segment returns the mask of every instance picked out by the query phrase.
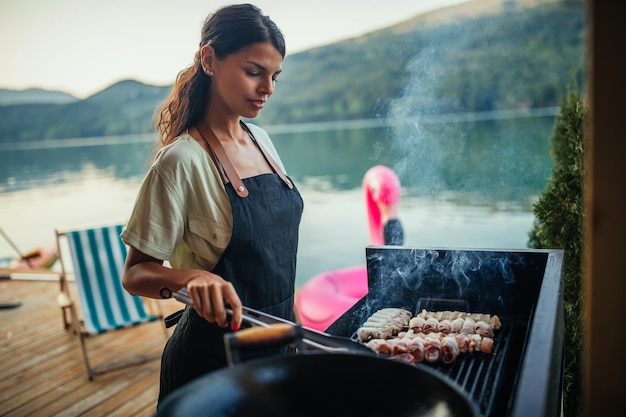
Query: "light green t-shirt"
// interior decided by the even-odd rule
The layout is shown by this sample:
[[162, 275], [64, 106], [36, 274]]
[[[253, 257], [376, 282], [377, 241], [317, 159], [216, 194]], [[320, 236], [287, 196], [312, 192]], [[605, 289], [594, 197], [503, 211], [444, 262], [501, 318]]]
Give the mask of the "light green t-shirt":
[[[184, 133], [172, 143], [159, 151], [140, 188], [129, 220], [121, 235], [122, 239], [129, 245], [152, 257], [168, 261], [173, 268], [192, 268], [212, 270], [230, 241], [233, 223], [230, 202], [218, 171], [207, 152], [188, 133]], [[247, 124], [255, 139], [274, 159], [284, 172], [284, 167], [270, 138], [264, 130], [254, 124]]]

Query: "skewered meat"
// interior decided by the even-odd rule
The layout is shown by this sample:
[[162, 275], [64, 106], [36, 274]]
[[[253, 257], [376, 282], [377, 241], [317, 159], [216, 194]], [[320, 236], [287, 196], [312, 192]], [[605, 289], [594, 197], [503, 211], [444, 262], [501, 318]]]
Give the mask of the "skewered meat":
[[475, 330], [475, 321], [471, 318], [465, 318], [463, 325], [461, 329], [460, 333], [469, 334], [474, 334]]
[[410, 319], [409, 326], [409, 328], [413, 330], [414, 332], [418, 333], [423, 331], [423, 328], [426, 321], [423, 317], [418, 316]]
[[399, 338], [413, 339], [414, 338], [418, 335], [417, 334], [414, 330], [410, 329], [409, 330], [404, 332], [400, 332], [397, 336]]
[[494, 341], [492, 338], [488, 337], [483, 337], [481, 341], [480, 350], [481, 352], [489, 354], [492, 352], [492, 349]]
[[456, 317], [455, 313], [459, 313], [458, 312], [448, 311], [443, 311], [441, 315], [440, 321], [446, 320], [450, 320], [450, 321], [456, 318]]
[[492, 326], [494, 330], [499, 330], [501, 327], [501, 323], [500, 318], [496, 315], [494, 315], [490, 317], [489, 322], [491, 326]]
[[494, 332], [502, 327], [498, 315], [452, 311], [433, 312], [425, 310], [413, 317], [409, 311], [395, 308], [389, 308], [376, 311], [357, 331], [358, 339], [375, 352], [406, 362], [435, 362], [440, 361], [446, 364], [453, 363], [460, 353], [481, 352], [489, 355], [493, 350]]
[[480, 313], [469, 313], [457, 311], [429, 311], [424, 309], [414, 317], [423, 317], [425, 320], [432, 317], [440, 321], [446, 319], [453, 321], [460, 318], [465, 319], [469, 318], [475, 321], [483, 321], [489, 323], [494, 330], [499, 330], [501, 326], [500, 316]]
[[412, 315], [410, 311], [404, 309], [394, 308], [387, 308], [376, 311], [357, 331], [357, 336], [362, 343], [372, 339], [388, 339], [396, 335], [405, 328], [407, 328]]
[[455, 334], [454, 336], [457, 342], [458, 348], [459, 346], [459, 351], [463, 353], [468, 352], [469, 348], [469, 337], [467, 334], [463, 334], [459, 333], [460, 334]]
[[385, 327], [362, 327], [357, 330], [357, 336], [361, 342], [367, 341], [373, 339], [388, 339], [395, 335], [394, 334], [391, 328]]
[[370, 339], [365, 345], [372, 350], [380, 354], [387, 355], [391, 355], [392, 351], [392, 345], [389, 340], [385, 339]]
[[446, 336], [442, 338], [441, 349], [441, 359], [443, 363], [449, 364], [454, 362], [459, 353], [459, 347], [456, 338], [453, 336]]
[[391, 358], [397, 360], [407, 363], [415, 363], [415, 359], [414, 356], [409, 353], [399, 353], [401, 354], [392, 355]]
[[460, 333], [461, 330], [464, 323], [464, 319], [460, 317], [457, 317], [457, 318], [451, 321], [450, 324], [450, 333]]
[[441, 342], [439, 338], [436, 334], [430, 334], [426, 335], [424, 339], [424, 359], [428, 362], [436, 362], [439, 360], [441, 351]]
[[470, 340], [469, 343], [469, 347], [471, 351], [479, 351], [485, 353], [491, 353], [493, 345], [493, 339], [488, 337], [483, 337], [477, 334], [469, 336]]
[[409, 351], [410, 339], [397, 338], [393, 338], [395, 339], [390, 339], [394, 341], [394, 342], [392, 346], [392, 355], [395, 355], [403, 353], [409, 353]]
[[469, 335], [469, 346], [468, 350], [471, 352], [472, 351], [479, 351], [482, 340], [481, 336], [477, 334], [473, 334]]
[[415, 362], [422, 362], [424, 359], [424, 340], [420, 337], [415, 337], [411, 339], [409, 346], [409, 353], [413, 355]]
[[451, 323], [449, 319], [442, 319], [437, 325], [437, 331], [441, 333], [447, 334], [450, 333], [451, 325]]
[[435, 317], [431, 317], [426, 319], [423, 329], [423, 332], [427, 334], [435, 332], [437, 332], [437, 327], [439, 323], [439, 322]]
[[492, 327], [488, 322], [481, 320], [476, 322], [475, 327], [475, 333], [480, 335], [483, 337], [488, 337], [492, 338], [494, 336], [494, 332]]

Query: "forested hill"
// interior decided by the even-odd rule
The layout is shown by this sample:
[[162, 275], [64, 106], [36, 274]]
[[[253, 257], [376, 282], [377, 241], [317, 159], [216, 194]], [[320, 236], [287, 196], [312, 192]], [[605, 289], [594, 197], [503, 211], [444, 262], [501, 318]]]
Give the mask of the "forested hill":
[[[470, 14], [460, 21], [425, 24], [423, 19], [417, 19], [357, 38], [287, 56], [275, 93], [256, 121], [262, 125], [388, 117], [398, 103], [398, 98], [410, 96], [410, 109], [401, 109], [406, 114], [424, 114], [536, 108], [558, 106], [563, 95], [576, 81], [580, 86], [585, 30], [583, 2], [568, 0], [541, 2], [535, 7], [519, 8], [514, 0], [501, 0], [509, 5], [497, 13]], [[171, 90], [171, 86], [159, 87], [128, 80], [116, 84], [86, 99], [67, 104], [45, 104], [0, 106], [0, 142], [118, 135], [151, 132], [152, 112]]]

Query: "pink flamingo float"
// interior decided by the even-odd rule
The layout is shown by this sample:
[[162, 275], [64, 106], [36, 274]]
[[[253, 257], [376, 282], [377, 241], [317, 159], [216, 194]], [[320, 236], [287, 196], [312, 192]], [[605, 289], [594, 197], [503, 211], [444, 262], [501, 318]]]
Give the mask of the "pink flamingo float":
[[[368, 292], [367, 266], [359, 265], [323, 272], [313, 277], [298, 290], [295, 300], [296, 311], [300, 322], [304, 327], [322, 331], [326, 330], [332, 323]], [[364, 176], [362, 185], [365, 196], [369, 229], [370, 241], [371, 245], [402, 245], [404, 239], [402, 227], [397, 215], [397, 210], [400, 198], [401, 188], [400, 182], [396, 174], [389, 167], [378, 165], [369, 169]]]

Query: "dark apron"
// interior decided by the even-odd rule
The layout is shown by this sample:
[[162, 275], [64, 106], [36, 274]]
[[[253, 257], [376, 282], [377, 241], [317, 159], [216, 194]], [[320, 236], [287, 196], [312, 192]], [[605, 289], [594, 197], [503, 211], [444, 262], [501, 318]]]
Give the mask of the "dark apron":
[[[230, 182], [225, 186], [232, 207], [233, 219], [233, 228], [231, 240], [212, 272], [232, 282], [243, 305], [294, 321], [294, 298], [298, 233], [303, 207], [303, 201], [295, 186], [289, 188], [277, 174], [273, 173], [244, 179], [243, 184], [250, 192], [244, 199], [238, 195]], [[230, 327], [222, 328], [201, 318], [193, 308], [186, 308], [166, 346], [162, 357], [159, 402], [167, 395], [180, 386], [204, 374], [227, 366], [223, 334], [230, 332]], [[241, 354], [242, 361], [269, 355], [286, 354], [286, 349]]]

